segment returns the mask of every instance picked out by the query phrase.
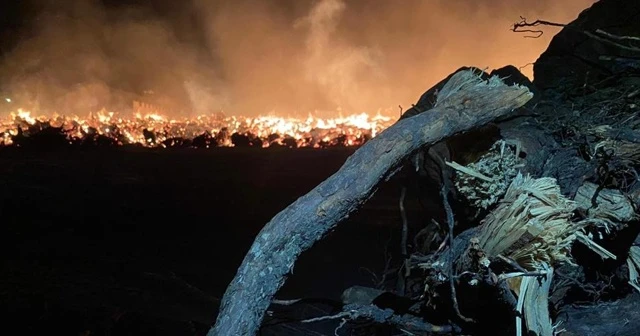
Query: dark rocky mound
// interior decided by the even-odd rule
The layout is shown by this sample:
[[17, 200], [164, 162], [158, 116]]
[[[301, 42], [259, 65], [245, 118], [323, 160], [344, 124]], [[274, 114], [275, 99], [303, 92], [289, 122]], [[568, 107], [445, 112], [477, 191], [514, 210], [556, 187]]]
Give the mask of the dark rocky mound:
[[[450, 185], [461, 175], [447, 166], [445, 160], [463, 164], [474, 162], [501, 138], [516, 147], [525, 172], [537, 177], [550, 177], [556, 180], [563, 195], [571, 199], [577, 199], [578, 189], [589, 185], [596, 186], [599, 192], [619, 192], [633, 200], [636, 213], [640, 202], [640, 119], [640, 4], [639, 0], [601, 0], [585, 11], [556, 36], [534, 66], [535, 79], [533, 84], [512, 65], [487, 73], [475, 67], [462, 67], [423, 94], [413, 107], [405, 112], [401, 119], [409, 118], [423, 112], [428, 113], [437, 100], [438, 93], [455, 72], [462, 70], [473, 70], [484, 78], [497, 74], [506, 83], [527, 86], [536, 96], [526, 106], [508, 117], [476, 130], [452, 136], [418, 153], [398, 176], [419, 185], [419, 193], [426, 203], [440, 205], [440, 194], [428, 193], [443, 184]], [[629, 284], [630, 276], [627, 260], [631, 245], [639, 243], [640, 226], [636, 217], [621, 227], [620, 231], [606, 233], [595, 227], [587, 229], [596, 242], [616, 256], [615, 260], [604, 260], [582, 245], [574, 244], [571, 254], [577, 265], [557, 270], [551, 295], [550, 319], [566, 328], [564, 335], [637, 335], [640, 328], [638, 294]], [[494, 331], [513, 328], [511, 313], [497, 313], [499, 305], [491, 305], [491, 298], [474, 301], [469, 297], [481, 298], [480, 292], [466, 291], [460, 284], [458, 300], [462, 310], [480, 322], [470, 334], [498, 334]], [[486, 212], [479, 215], [464, 211], [470, 207], [459, 191], [448, 197], [456, 215], [456, 228], [461, 230], [477, 226], [478, 218], [484, 218]], [[427, 314], [431, 318], [441, 310], [435, 309]], [[584, 218], [586, 214], [578, 212], [576, 218]], [[598, 201], [592, 197], [593, 208]], [[474, 229], [467, 229], [460, 236]], [[490, 310], [491, 316], [483, 315]]]
[[[576, 20], [571, 23], [553, 38], [547, 50], [539, 57], [534, 66], [534, 84], [541, 89], [551, 89], [560, 93], [569, 93], [572, 88], [583, 86], [595, 86], [608, 79], [631, 73], [640, 74], [640, 52], [618, 47], [589, 36], [585, 32], [594, 34], [598, 30], [602, 30], [608, 33], [620, 36], [640, 36], [640, 1], [634, 0], [602, 0], [582, 12]], [[621, 44], [628, 45], [623, 41], [616, 41]]]

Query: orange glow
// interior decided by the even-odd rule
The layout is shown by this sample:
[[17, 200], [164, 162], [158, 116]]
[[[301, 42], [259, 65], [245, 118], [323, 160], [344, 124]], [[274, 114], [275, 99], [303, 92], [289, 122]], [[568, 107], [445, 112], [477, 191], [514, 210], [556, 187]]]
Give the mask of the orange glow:
[[[50, 114], [55, 110], [68, 114], [83, 114], [103, 108], [112, 111], [125, 111], [134, 99], [162, 107], [158, 112], [142, 111], [141, 115], [152, 119], [162, 115], [178, 120], [223, 110], [258, 119], [269, 110], [281, 118], [289, 114], [304, 120], [307, 111], [374, 111], [401, 106], [408, 108], [424, 91], [461, 66], [475, 66], [489, 71], [510, 64], [522, 69], [525, 75], [533, 77], [531, 65], [547, 47], [557, 28], [545, 27], [542, 38], [533, 39], [510, 31], [512, 24], [523, 16], [531, 20], [538, 18], [563, 23], [572, 21], [596, 0], [551, 1], [485, 0], [403, 0], [401, 5], [389, 0], [292, 0], [266, 1], [234, 0], [196, 0], [180, 2], [180, 16], [173, 11], [155, 16], [154, 10], [137, 12], [125, 6], [102, 6], [100, 1], [73, 0], [60, 2], [41, 2], [37, 18], [24, 34], [24, 38], [0, 60], [0, 112], [8, 105]], [[282, 131], [285, 124], [269, 126]], [[336, 118], [338, 113], [322, 117]]]
[[[81, 139], [94, 138], [117, 144], [136, 144], [147, 147], [183, 146], [195, 137], [200, 143], [195, 147], [232, 146], [236, 143], [255, 146], [321, 147], [333, 145], [358, 146], [396, 121], [397, 106], [409, 107], [426, 90], [461, 66], [475, 66], [489, 71], [510, 64], [520, 68], [526, 76], [533, 78], [531, 65], [547, 47], [556, 29], [549, 27], [541, 38], [531, 39], [509, 30], [521, 16], [564, 23], [572, 21], [596, 0], [551, 1], [479, 0], [444, 1], [405, 0], [402, 5], [386, 0], [284, 0], [280, 1], [194, 0], [183, 3], [184, 15], [134, 15], [126, 8], [103, 6], [91, 1], [74, 0], [63, 3], [43, 3], [38, 8], [38, 16], [21, 41], [0, 60], [0, 145], [19, 145], [17, 136], [28, 137], [49, 126], [62, 129], [72, 145]], [[235, 111], [229, 117], [213, 113], [223, 111]], [[329, 111], [308, 116], [304, 111]]]
[[[310, 115], [304, 119], [289, 117], [266, 116], [252, 117], [226, 117], [218, 115], [202, 115], [195, 118], [171, 119], [156, 113], [148, 114], [134, 113], [131, 118], [121, 117], [118, 113], [103, 111], [91, 114], [85, 118], [54, 115], [34, 117], [29, 111], [18, 109], [16, 113], [11, 113], [9, 117], [0, 121], [0, 128], [3, 132], [0, 144], [9, 145], [13, 144], [12, 136], [16, 136], [21, 131], [24, 136], [29, 136], [31, 132], [36, 133], [45, 127], [61, 127], [70, 140], [84, 138], [94, 133], [116, 140], [121, 144], [136, 144], [148, 147], [171, 147], [184, 140], [190, 140], [208, 133], [217, 141], [216, 146], [234, 146], [231, 138], [232, 134], [246, 135], [249, 139], [260, 139], [254, 145], [258, 144], [262, 147], [268, 147], [276, 144], [297, 147], [318, 147], [335, 145], [350, 146], [360, 145], [395, 122], [394, 118], [377, 113], [374, 117], [364, 113], [334, 118], [323, 119]], [[285, 142], [286, 138], [293, 139], [295, 145]], [[150, 132], [145, 135], [145, 130]]]

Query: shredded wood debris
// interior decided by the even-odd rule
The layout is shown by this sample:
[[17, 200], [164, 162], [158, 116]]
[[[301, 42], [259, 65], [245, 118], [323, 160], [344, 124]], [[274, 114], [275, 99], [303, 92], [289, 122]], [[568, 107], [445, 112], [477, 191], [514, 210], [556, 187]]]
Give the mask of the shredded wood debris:
[[[574, 199], [579, 209], [587, 215], [587, 218], [592, 220], [594, 224], [599, 224], [609, 232], [611, 228], [621, 229], [623, 224], [631, 221], [637, 218], [634, 206], [624, 194], [620, 190], [614, 189], [605, 189], [599, 190], [599, 186], [590, 182], [586, 182], [578, 189]], [[594, 200], [596, 193], [597, 197]]]
[[485, 218], [479, 237], [479, 247], [490, 259], [502, 255], [515, 261], [524, 268], [530, 270], [539, 270], [539, 266], [542, 262], [552, 265], [565, 262], [572, 263], [570, 248], [576, 239], [604, 258], [615, 258], [615, 256], [591, 240], [582, 230], [592, 222], [586, 221], [575, 222], [571, 220], [577, 207], [576, 202], [570, 200], [563, 196], [555, 179], [547, 177], [536, 179], [518, 174], [513, 180], [504, 197], [496, 209]]
[[486, 209], [496, 204], [500, 198], [504, 195], [511, 181], [517, 174], [520, 160], [517, 155], [518, 150], [506, 145], [505, 141], [502, 140], [495, 143], [488, 152], [481, 157], [478, 161], [465, 166], [463, 166], [455, 162], [447, 162], [447, 164], [458, 172], [454, 182], [457, 189], [467, 200], [471, 205], [477, 209]]
[[542, 263], [538, 266], [545, 275], [544, 277], [523, 277], [520, 284], [517, 308], [520, 313], [516, 318], [516, 336], [523, 336], [522, 327], [522, 315], [524, 318], [527, 330], [535, 335], [544, 336], [551, 336], [554, 334], [548, 306], [548, 298], [553, 276], [553, 268], [546, 263]]

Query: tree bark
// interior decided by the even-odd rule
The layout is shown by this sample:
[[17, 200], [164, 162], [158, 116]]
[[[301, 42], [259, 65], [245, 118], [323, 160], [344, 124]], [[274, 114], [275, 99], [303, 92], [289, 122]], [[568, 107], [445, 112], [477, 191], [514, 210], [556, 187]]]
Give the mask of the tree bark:
[[372, 196], [377, 186], [382, 180], [391, 176], [396, 168], [410, 155], [425, 145], [431, 145], [449, 136], [481, 126], [520, 107], [533, 97], [527, 87], [506, 85], [496, 77], [485, 81], [469, 71], [460, 71], [450, 78], [449, 90], [445, 96], [444, 89], [438, 98], [442, 100], [430, 111], [397, 122], [357, 150], [338, 171], [307, 194], [301, 197], [273, 218], [258, 235], [226, 292], [223, 298], [218, 319], [207, 335], [255, 335], [274, 296], [290, 273], [298, 256], [322, 238]]

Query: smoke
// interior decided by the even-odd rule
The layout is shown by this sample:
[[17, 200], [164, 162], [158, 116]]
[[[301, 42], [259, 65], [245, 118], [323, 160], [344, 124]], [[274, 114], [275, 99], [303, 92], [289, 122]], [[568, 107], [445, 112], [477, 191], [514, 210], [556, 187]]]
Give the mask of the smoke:
[[382, 108], [396, 109], [398, 105], [409, 106], [422, 92], [460, 66], [469, 65], [492, 69], [513, 63], [531, 78], [532, 64], [546, 47], [556, 30], [549, 28], [541, 38], [531, 39], [509, 31], [511, 24], [522, 16], [561, 22], [570, 22], [595, 0], [556, 1], [492, 0], [406, 0], [399, 2], [380, 0], [192, 0], [188, 3], [165, 0], [146, 1], [79, 0], [59, 2], [42, 0], [30, 3], [30, 9], [37, 14], [21, 32], [21, 39], [0, 61], [0, 91], [35, 111], [84, 114], [104, 108], [121, 111], [130, 111], [134, 99], [162, 106], [172, 116], [185, 116], [224, 111], [228, 114], [253, 116], [268, 113], [303, 116], [312, 111], [374, 112]]
[[[213, 69], [205, 48], [183, 36], [164, 19], [148, 8], [131, 6], [120, 8], [107, 7], [99, 1], [78, 0], [66, 2], [62, 7], [55, 2], [39, 1], [31, 4], [38, 12], [30, 26], [24, 29], [25, 38], [9, 53], [4, 55], [0, 70], [3, 91], [15, 101], [31, 109], [44, 112], [76, 113], [82, 115], [105, 108], [120, 110], [131, 110], [133, 100], [140, 100], [152, 103], [177, 113], [186, 112], [194, 109], [191, 99], [201, 102], [201, 91], [215, 83]], [[194, 83], [203, 87], [199, 91], [193, 90]], [[208, 97], [217, 97], [215, 92]]]
[[[303, 57], [304, 65], [304, 82], [308, 85], [316, 85], [325, 93], [327, 101], [318, 105], [326, 107], [335, 106], [344, 107], [352, 111], [363, 107], [375, 97], [371, 91], [371, 83], [377, 80], [383, 81], [385, 77], [381, 67], [381, 52], [366, 46], [360, 46], [341, 39], [337, 31], [339, 22], [343, 18], [346, 7], [345, 2], [338, 0], [323, 0], [313, 6], [308, 16], [297, 22], [296, 27], [308, 29], [306, 40], [306, 53]], [[386, 91], [379, 87], [380, 91]]]

